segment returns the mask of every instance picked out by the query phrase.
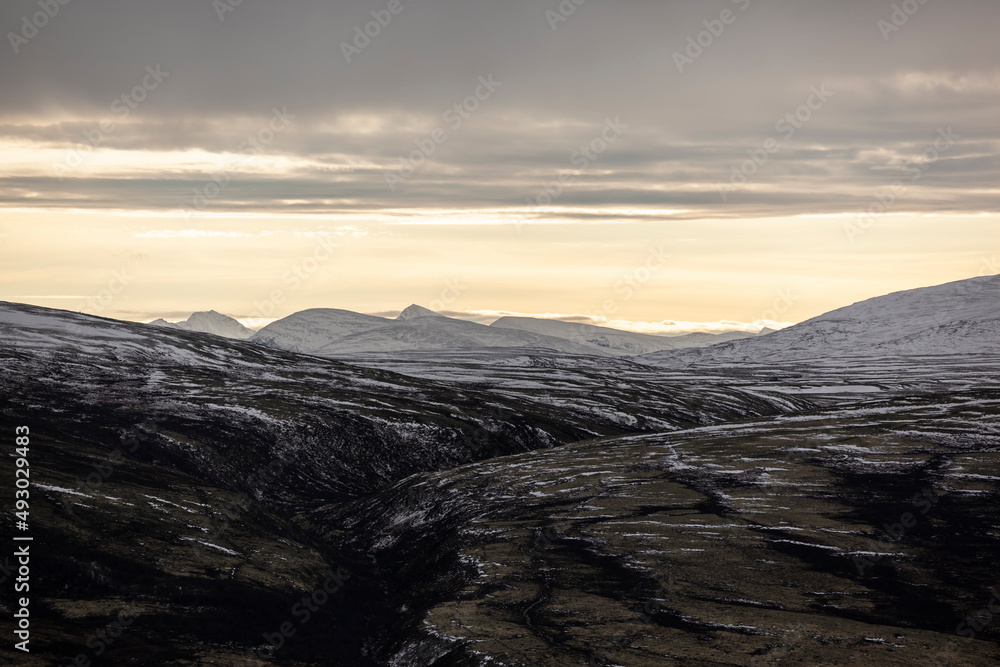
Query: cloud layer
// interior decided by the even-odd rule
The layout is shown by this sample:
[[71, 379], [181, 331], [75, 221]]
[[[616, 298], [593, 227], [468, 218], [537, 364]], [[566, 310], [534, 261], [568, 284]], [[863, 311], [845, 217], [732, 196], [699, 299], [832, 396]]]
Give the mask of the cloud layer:
[[[802, 318], [849, 297], [961, 277], [996, 249], [989, 236], [1000, 207], [1000, 42], [994, 38], [1000, 7], [994, 0], [875, 2], [860, 0], [571, 1], [395, 0], [272, 3], [224, 0], [46, 2], [13, 0], [0, 7], [5, 53], [0, 59], [0, 220], [8, 295], [76, 295], [81, 274], [98, 288], [135, 244], [156, 263], [156, 284], [117, 308], [134, 313], [180, 312], [221, 276], [254, 288], [238, 303], [236, 286], [218, 287], [210, 307], [251, 316], [263, 271], [279, 277], [304, 257], [294, 235], [353, 229], [351, 275], [376, 269], [345, 307], [368, 311], [417, 300], [454, 276], [475, 276], [479, 298], [454, 309], [583, 312], [601, 322], [601, 295], [555, 304], [528, 295], [529, 272], [561, 299], [575, 286], [607, 293], [650, 245], [669, 244], [679, 284], [651, 283], [633, 321], [756, 322], [776, 291], [793, 282], [827, 294], [798, 313]], [[327, 305], [346, 278], [317, 271], [309, 297], [285, 308]], [[714, 298], [688, 284], [697, 280], [741, 286]], [[171, 262], [185, 266], [185, 274], [168, 275]], [[517, 235], [497, 241], [498, 225]], [[907, 263], [929, 256], [919, 272]], [[32, 252], [33, 265], [14, 253]]]
[[[948, 126], [960, 138], [900, 204], [906, 211], [996, 211], [1000, 96], [1000, 48], [992, 33], [1000, 12], [992, 1], [927, 2], [886, 40], [878, 21], [892, 21], [892, 5], [859, 1], [838, 3], [789, 1], [561, 3], [575, 8], [565, 21], [551, 22], [559, 2], [401, 2], [386, 26], [373, 24], [384, 4], [355, 2], [243, 3], [222, 14], [209, 2], [131, 3], [103, 0], [63, 6], [32, 39], [0, 60], [5, 93], [0, 101], [0, 141], [5, 145], [0, 200], [5, 206], [176, 210], [214, 179], [230, 181], [205, 209], [250, 212], [352, 212], [395, 209], [490, 208], [519, 209], [528, 220], [566, 217], [565, 208], [591, 208], [583, 218], [624, 219], [644, 211], [681, 211], [688, 216], [752, 216], [850, 211], [866, 205], [876, 187], [892, 183]], [[4, 4], [0, 23], [15, 33], [38, 4], [21, 0]], [[347, 62], [341, 45], [357, 43], [367, 24], [374, 36]], [[384, 177], [419, 161], [410, 177], [390, 191]], [[601, 139], [608, 118], [627, 126], [612, 144]], [[276, 108], [294, 117], [281, 132], [268, 131]], [[486, 99], [475, 98], [482, 76], [499, 83]], [[748, 164], [770, 139], [776, 150]], [[697, 54], [680, 72], [676, 54]], [[818, 86], [830, 96], [808, 108]], [[719, 185], [740, 185], [723, 199]], [[716, 21], [723, 11], [730, 12], [731, 24]]]

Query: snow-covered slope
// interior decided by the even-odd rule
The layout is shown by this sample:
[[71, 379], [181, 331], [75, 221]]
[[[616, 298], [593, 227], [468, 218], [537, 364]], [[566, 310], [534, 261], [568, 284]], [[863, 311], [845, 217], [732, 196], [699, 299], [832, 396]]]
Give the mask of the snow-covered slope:
[[367, 352], [388, 352], [406, 350], [430, 350], [480, 348], [538, 348], [585, 355], [603, 355], [607, 353], [596, 347], [532, 332], [490, 327], [476, 323], [442, 316], [419, 306], [411, 305], [397, 319], [389, 319], [342, 310], [318, 309], [299, 312], [264, 327], [252, 340], [262, 345], [283, 350], [331, 357]]
[[394, 320], [338, 309], [311, 309], [298, 312], [265, 326], [252, 338], [253, 342], [272, 348], [301, 353], [314, 354], [331, 343], [353, 334], [389, 325]]
[[678, 343], [678, 349], [705, 347], [734, 340], [752, 338], [774, 331], [766, 328], [757, 333], [753, 333], [741, 331], [731, 331], [713, 334], [714, 333], [701, 332], [691, 333], [673, 337], [674, 341]]
[[631, 355], [640, 355], [658, 351], [713, 345], [721, 342], [755, 336], [751, 333], [733, 332], [721, 334], [698, 333], [667, 337], [625, 331], [581, 323], [575, 323], [556, 320], [507, 316], [492, 322], [491, 327], [525, 331], [564, 339], [582, 345], [595, 348], [607, 354], [626, 356]]
[[151, 325], [189, 331], [209, 333], [232, 339], [245, 340], [254, 336], [255, 332], [241, 324], [235, 319], [212, 310], [211, 311], [195, 312], [185, 321], [177, 322], [169, 322], [161, 318], [150, 322]]
[[781, 361], [830, 357], [1000, 353], [1000, 275], [963, 280], [941, 285], [899, 292], [871, 299], [829, 312], [789, 328], [752, 339], [735, 341], [702, 349], [677, 352], [661, 352], [643, 356], [639, 361], [657, 364], [724, 361]]
[[472, 322], [439, 316], [430, 316], [394, 321], [390, 325], [352, 335], [332, 342], [319, 351], [320, 355], [333, 356], [343, 353], [406, 350], [432, 350], [478, 348], [537, 348], [577, 354], [602, 356], [606, 353], [600, 349], [561, 338], [510, 329], [495, 328]]

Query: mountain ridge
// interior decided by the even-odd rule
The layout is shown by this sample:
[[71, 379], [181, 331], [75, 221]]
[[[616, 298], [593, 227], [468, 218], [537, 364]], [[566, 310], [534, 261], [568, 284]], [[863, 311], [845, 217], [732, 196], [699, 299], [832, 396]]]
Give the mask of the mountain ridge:
[[729, 363], [745, 361], [786, 361], [831, 357], [994, 353], [1000, 350], [1000, 275], [971, 278], [932, 286], [900, 291], [860, 301], [828, 312], [782, 330], [752, 339], [734, 341], [696, 350], [656, 352], [638, 357], [636, 361], [658, 365], [672, 365], [690, 363]]
[[504, 316], [492, 323], [490, 327], [507, 328], [563, 338], [582, 344], [593, 346], [612, 354], [627, 356], [649, 353], [664, 350], [706, 346], [735, 339], [755, 336], [756, 334], [745, 332], [728, 332], [719, 334], [705, 333], [694, 333], [668, 337], [627, 331], [582, 323], [567, 322], [563, 320], [508, 316]]
[[235, 319], [213, 310], [195, 312], [186, 320], [178, 322], [170, 322], [160, 318], [149, 323], [150, 325], [195, 332], [209, 333], [236, 340], [247, 340], [253, 337], [256, 332], [244, 326]]

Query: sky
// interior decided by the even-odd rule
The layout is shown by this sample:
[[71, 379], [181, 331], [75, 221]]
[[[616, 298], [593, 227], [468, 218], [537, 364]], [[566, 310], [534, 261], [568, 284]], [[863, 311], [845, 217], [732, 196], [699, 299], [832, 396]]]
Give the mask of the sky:
[[260, 0], [6, 0], [0, 17], [0, 299], [132, 320], [183, 319], [193, 311], [214, 309], [258, 325], [306, 308], [332, 307], [391, 316], [412, 303], [484, 322], [503, 314], [556, 317], [657, 333], [779, 327], [879, 294], [1000, 272], [1000, 39], [1000, 4], [993, 0], [822, 1], [798, 0], [603, 1], [599, 0], [368, 0], [264, 2]]

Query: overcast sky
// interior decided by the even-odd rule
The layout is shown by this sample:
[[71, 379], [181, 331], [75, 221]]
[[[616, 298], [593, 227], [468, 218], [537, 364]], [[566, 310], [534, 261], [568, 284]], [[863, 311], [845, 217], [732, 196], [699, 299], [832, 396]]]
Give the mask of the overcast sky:
[[523, 2], [519, 0], [217, 1], [7, 0], [0, 10], [5, 39], [0, 57], [0, 298], [139, 320], [212, 308], [246, 319], [279, 317], [304, 308], [325, 306], [389, 314], [415, 302], [486, 319], [500, 312], [577, 316], [647, 331], [795, 322], [879, 293], [997, 272], [1000, 75], [1000, 4], [995, 0], [849, 1], [775, 0]]

